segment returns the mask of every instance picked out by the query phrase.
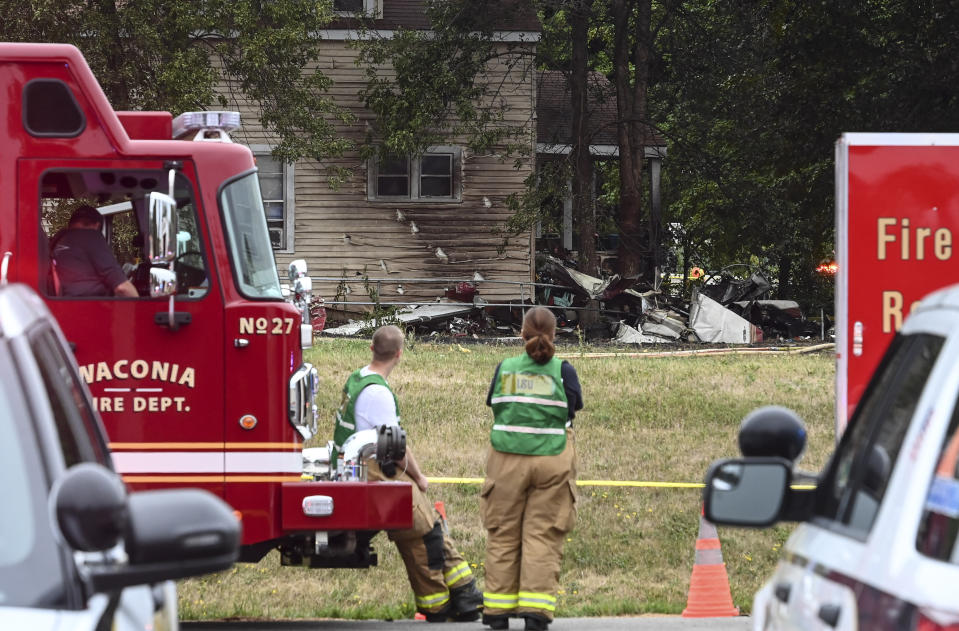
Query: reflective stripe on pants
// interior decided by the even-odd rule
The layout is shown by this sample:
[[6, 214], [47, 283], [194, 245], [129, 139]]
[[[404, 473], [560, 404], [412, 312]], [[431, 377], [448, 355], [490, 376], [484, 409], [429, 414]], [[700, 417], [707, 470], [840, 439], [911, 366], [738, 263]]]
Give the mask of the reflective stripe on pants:
[[518, 604], [518, 594], [504, 594], [485, 592], [483, 594], [484, 602], [484, 606], [487, 610], [498, 609], [506, 609], [511, 610], [515, 609]]
[[[444, 579], [448, 588], [452, 588], [464, 580], [472, 578], [472, 573], [467, 562], [463, 561], [447, 570], [444, 573]], [[445, 543], [449, 539], [444, 539]]]
[[518, 606], [523, 607], [546, 610], [550, 612], [555, 612], [556, 606], [556, 597], [549, 594], [526, 592], [520, 592], [518, 596]]

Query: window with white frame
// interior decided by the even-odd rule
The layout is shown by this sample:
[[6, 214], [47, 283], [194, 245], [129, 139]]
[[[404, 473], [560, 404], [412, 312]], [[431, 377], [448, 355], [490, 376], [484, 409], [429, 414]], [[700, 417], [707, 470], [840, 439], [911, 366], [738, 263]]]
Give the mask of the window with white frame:
[[294, 165], [276, 159], [272, 156], [268, 147], [258, 147], [253, 149], [255, 154], [259, 180], [271, 243], [275, 251], [292, 252], [294, 248], [293, 239], [293, 187]]
[[354, 15], [358, 13], [362, 13], [366, 15], [380, 15], [379, 8], [380, 0], [333, 0], [332, 4], [334, 13], [345, 16]]
[[419, 157], [406, 157], [384, 156], [372, 162], [369, 172], [368, 197], [372, 200], [396, 201], [400, 200], [417, 201], [459, 201], [461, 197], [460, 169], [462, 158], [462, 149], [457, 147], [435, 147]]

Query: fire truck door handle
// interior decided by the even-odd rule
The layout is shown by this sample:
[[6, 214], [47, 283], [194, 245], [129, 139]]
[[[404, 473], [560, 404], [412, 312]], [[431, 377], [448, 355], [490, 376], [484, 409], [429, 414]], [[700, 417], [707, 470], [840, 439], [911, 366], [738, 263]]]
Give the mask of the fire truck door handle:
[[237, 348], [245, 348], [249, 346], [250, 342], [248, 339], [242, 338], [236, 338], [234, 341], [234, 346]]
[[[187, 312], [174, 312], [174, 330], [189, 324], [192, 320], [191, 313]], [[154, 313], [154, 323], [159, 326], [164, 327], [169, 327], [170, 325], [169, 312], [168, 311]]]

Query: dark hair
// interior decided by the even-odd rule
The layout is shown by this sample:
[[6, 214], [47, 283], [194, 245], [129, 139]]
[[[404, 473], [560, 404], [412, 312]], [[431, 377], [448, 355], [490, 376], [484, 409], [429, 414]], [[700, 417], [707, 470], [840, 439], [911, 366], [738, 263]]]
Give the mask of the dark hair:
[[556, 323], [555, 317], [549, 309], [538, 305], [527, 311], [524, 317], [521, 334], [526, 343], [525, 348], [527, 354], [538, 364], [544, 364], [552, 358], [555, 352], [555, 347], [553, 341], [555, 335]]
[[96, 208], [86, 204], [80, 206], [74, 210], [69, 221], [69, 226], [74, 226], [80, 224], [101, 226], [103, 222], [103, 217]]

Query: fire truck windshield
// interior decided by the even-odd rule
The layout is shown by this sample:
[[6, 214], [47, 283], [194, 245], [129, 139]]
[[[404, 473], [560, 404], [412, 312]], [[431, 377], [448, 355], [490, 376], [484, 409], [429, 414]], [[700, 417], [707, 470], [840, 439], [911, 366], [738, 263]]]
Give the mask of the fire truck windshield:
[[220, 203], [227, 229], [231, 257], [238, 287], [244, 296], [254, 299], [283, 299], [268, 232], [266, 218], [257, 177], [254, 172], [233, 181], [224, 187], [220, 196]]

